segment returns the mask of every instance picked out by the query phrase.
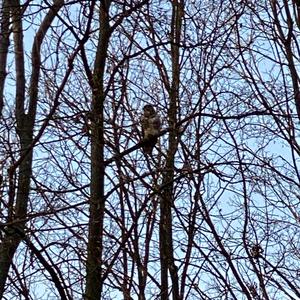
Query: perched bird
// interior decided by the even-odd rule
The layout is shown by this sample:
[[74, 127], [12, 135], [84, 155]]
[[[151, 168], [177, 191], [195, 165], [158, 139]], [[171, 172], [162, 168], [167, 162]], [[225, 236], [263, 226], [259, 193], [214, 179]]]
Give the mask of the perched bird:
[[143, 140], [144, 144], [143, 146], [143, 150], [145, 154], [152, 154], [153, 149], [157, 142], [161, 126], [161, 122], [160, 118], [152, 105], [146, 104], [143, 109], [144, 112], [141, 121], [143, 136]]

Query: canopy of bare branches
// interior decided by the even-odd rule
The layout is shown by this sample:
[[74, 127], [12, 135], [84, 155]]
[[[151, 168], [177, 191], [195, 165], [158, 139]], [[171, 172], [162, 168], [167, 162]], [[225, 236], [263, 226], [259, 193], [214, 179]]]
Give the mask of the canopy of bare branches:
[[[291, 300], [300, 299], [300, 32], [300, 2], [295, 0], [214, 0], [46, 0], [0, 0], [0, 298], [27, 300], [39, 299], [88, 300], [113, 299], [136, 300], [211, 300]], [[156, 132], [150, 151], [143, 151], [150, 142], [144, 139], [142, 129], [143, 111], [145, 106], [155, 110]]]

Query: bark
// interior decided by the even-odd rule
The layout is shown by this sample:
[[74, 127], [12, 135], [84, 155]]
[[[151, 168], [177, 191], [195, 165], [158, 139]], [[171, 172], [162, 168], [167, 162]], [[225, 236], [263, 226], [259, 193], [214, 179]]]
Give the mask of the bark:
[[[17, 129], [19, 133], [21, 148], [21, 156], [24, 151], [30, 142], [30, 135], [28, 136], [28, 130], [23, 129], [21, 132], [24, 115], [25, 82], [24, 69], [23, 37], [21, 8], [18, 0], [14, 0], [10, 2], [11, 6], [11, 14], [12, 18], [14, 43], [16, 75], [16, 111]], [[6, 233], [0, 246], [0, 296], [3, 297], [5, 287], [5, 283], [8, 276], [9, 269], [13, 259], [14, 254], [20, 242], [19, 235], [15, 232], [14, 227], [8, 226]], [[19, 177], [17, 191], [16, 202], [21, 203], [22, 201], [23, 206], [27, 203], [29, 191], [29, 182], [31, 174], [31, 168], [32, 154], [30, 153], [23, 161], [20, 165], [19, 170]], [[10, 199], [8, 218], [8, 223], [15, 218], [14, 207], [14, 199]], [[10, 182], [13, 182], [14, 172], [12, 169], [9, 175]], [[14, 196], [14, 192], [10, 190], [15, 188], [13, 184], [10, 184], [10, 189], [9, 194]], [[20, 227], [20, 231], [25, 228]]]
[[178, 143], [178, 136], [179, 134], [177, 126], [177, 110], [179, 103], [179, 85], [180, 81], [179, 48], [182, 22], [183, 8], [183, 3], [174, 0], [173, 5], [171, 32], [171, 38], [172, 80], [171, 89], [170, 87], [169, 94], [170, 100], [168, 114], [168, 123], [170, 129], [169, 138], [169, 145], [166, 162], [165, 172], [163, 182], [164, 190], [162, 194], [160, 210], [160, 251], [161, 273], [161, 300], [168, 300], [168, 292], [169, 288], [168, 283], [168, 271], [170, 272], [172, 287], [172, 296], [174, 300], [180, 299], [179, 290], [178, 268], [175, 263], [174, 254], [172, 232], [172, 208], [174, 205], [173, 191], [174, 171], [174, 159]]
[[6, 71], [7, 58], [9, 43], [9, 1], [7, 0], [3, 0], [1, 10], [1, 18], [0, 39], [0, 117], [2, 116], [2, 112], [4, 103], [3, 96], [5, 80], [7, 74]]
[[101, 299], [103, 281], [102, 270], [103, 227], [105, 203], [104, 192], [104, 174], [105, 170], [104, 155], [104, 129], [103, 110], [105, 97], [103, 80], [105, 67], [106, 58], [110, 35], [109, 16], [110, 1], [102, 1], [100, 7], [100, 21], [99, 38], [94, 68], [93, 81], [93, 95], [91, 113], [92, 122], [91, 135], [91, 173], [90, 196], [90, 208], [88, 246], [88, 253], [86, 269], [86, 283], [85, 300], [97, 300]]
[[[7, 222], [7, 229], [0, 248], [0, 297], [2, 297], [5, 289], [5, 284], [14, 255], [22, 239], [26, 224], [24, 220], [26, 219], [30, 188], [30, 181], [32, 173], [32, 161], [33, 151], [32, 147], [33, 137], [33, 130], [35, 121], [38, 91], [38, 85], [40, 70], [40, 48], [47, 31], [57, 12], [62, 6], [64, 2], [63, 0], [56, 1], [54, 6], [49, 11], [41, 25], [35, 37], [32, 50], [32, 72], [29, 90], [29, 109], [27, 114], [25, 110], [25, 80], [24, 57], [23, 39], [22, 16], [22, 10], [19, 0], [9, 0], [10, 7], [14, 42], [16, 77], [16, 107], [15, 112], [17, 124], [16, 128], [20, 141], [20, 154], [21, 160], [16, 163], [10, 168], [9, 177], [10, 184], [9, 189], [10, 200], [9, 201], [9, 210]], [[15, 198], [14, 185], [15, 171], [18, 171], [17, 193]], [[12, 221], [16, 225], [9, 226]]]

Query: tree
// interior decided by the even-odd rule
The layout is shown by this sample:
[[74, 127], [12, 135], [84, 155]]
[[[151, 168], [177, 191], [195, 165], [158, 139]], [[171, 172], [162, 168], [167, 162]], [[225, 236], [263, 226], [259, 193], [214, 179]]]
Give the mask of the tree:
[[[149, 1], [145, 0], [127, 1], [34, 1], [2, 0], [1, 5], [0, 60], [0, 166], [1, 217], [0, 222], [0, 294], [3, 299], [120, 299], [300, 299], [299, 280], [299, 132], [299, 6], [297, 1], [277, 0], [263, 1]], [[144, 154], [140, 120], [143, 106], [154, 105], [164, 123], [157, 143], [152, 154]]]

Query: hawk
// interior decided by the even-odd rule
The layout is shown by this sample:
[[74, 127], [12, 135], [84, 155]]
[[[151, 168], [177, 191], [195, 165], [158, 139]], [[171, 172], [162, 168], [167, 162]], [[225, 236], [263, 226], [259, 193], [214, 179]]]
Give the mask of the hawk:
[[158, 140], [158, 136], [160, 132], [161, 125], [161, 121], [153, 106], [148, 104], [144, 106], [143, 110], [144, 112], [141, 121], [143, 136], [143, 150], [145, 154], [152, 154], [153, 149]]

